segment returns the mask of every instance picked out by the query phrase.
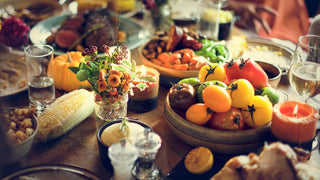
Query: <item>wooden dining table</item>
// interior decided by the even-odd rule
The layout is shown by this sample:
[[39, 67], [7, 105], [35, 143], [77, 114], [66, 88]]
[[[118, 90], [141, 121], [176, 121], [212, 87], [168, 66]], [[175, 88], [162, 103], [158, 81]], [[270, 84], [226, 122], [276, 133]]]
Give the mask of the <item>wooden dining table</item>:
[[[48, 164], [66, 164], [82, 168], [92, 172], [102, 179], [110, 179], [113, 175], [111, 170], [104, 167], [101, 162], [98, 148], [97, 137], [96, 117], [93, 112], [87, 119], [62, 136], [56, 139], [46, 143], [37, 143], [33, 145], [29, 153], [22, 159], [12, 164], [7, 165], [4, 172], [8, 175], [21, 169], [32, 166]], [[156, 155], [155, 164], [160, 171], [165, 176], [177, 166], [184, 158], [189, 151], [194, 148], [179, 139], [170, 129], [166, 121], [164, 111], [165, 98], [168, 92], [170, 87], [165, 85], [160, 85], [159, 90], [157, 106], [154, 110], [143, 113], [137, 113], [129, 111], [126, 116], [139, 119], [149, 125], [155, 133], [159, 134], [162, 140], [161, 147]], [[28, 106], [28, 94], [27, 90], [20, 93], [1, 98], [1, 104], [7, 106], [23, 107]], [[286, 76], [283, 76], [279, 85], [278, 88], [290, 96], [295, 94], [290, 87]], [[142, 64], [140, 59], [139, 48], [131, 50], [132, 59], [136, 61], [138, 65]], [[320, 162], [319, 153], [318, 149], [312, 152], [312, 158], [316, 159], [316, 161]], [[57, 89], [56, 93], [57, 97], [62, 96], [65, 92]], [[236, 28], [234, 32], [238, 33]]]
[[[92, 172], [103, 179], [110, 179], [112, 176], [112, 171], [101, 164], [97, 141], [97, 132], [95, 115], [93, 112], [87, 119], [61, 137], [46, 143], [38, 143], [34, 144], [29, 153], [24, 158], [17, 162], [6, 166], [6, 173], [9, 174], [24, 168], [37, 165], [52, 164], [65, 164], [83, 168]], [[165, 99], [170, 87], [164, 85], [160, 85], [159, 90], [157, 106], [154, 110], [143, 113], [136, 113], [128, 111], [127, 116], [129, 117], [136, 118], [152, 127], [153, 131], [160, 135], [162, 142], [161, 147], [158, 152], [155, 161], [155, 165], [161, 172], [165, 176], [181, 162], [186, 154], [193, 148], [175, 136], [175, 135], [170, 129], [166, 121], [164, 113], [164, 107]], [[28, 106], [28, 91], [24, 91], [17, 94], [1, 98], [1, 104], [7, 106], [23, 107]], [[278, 89], [284, 92], [289, 96], [294, 94], [288, 83], [288, 80], [284, 75], [278, 87]], [[132, 50], [132, 59], [136, 60], [137, 64], [141, 64], [138, 48], [137, 49]], [[312, 152], [313, 159], [320, 161], [319, 149]], [[57, 89], [56, 93], [57, 97], [62, 96], [65, 92]]]

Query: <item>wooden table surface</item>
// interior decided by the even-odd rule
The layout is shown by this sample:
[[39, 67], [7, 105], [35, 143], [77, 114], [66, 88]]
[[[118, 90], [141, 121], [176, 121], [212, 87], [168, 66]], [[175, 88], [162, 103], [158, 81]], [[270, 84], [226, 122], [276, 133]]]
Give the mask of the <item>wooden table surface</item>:
[[[49, 164], [66, 164], [80, 167], [96, 173], [100, 177], [104, 179], [110, 179], [112, 176], [110, 170], [104, 168], [100, 162], [96, 134], [95, 114], [93, 113], [92, 115], [80, 124], [63, 136], [50, 142], [43, 144], [35, 144], [27, 155], [18, 162], [7, 166], [5, 173], [9, 174], [23, 168], [34, 165]], [[157, 106], [154, 110], [144, 113], [135, 113], [128, 111], [128, 117], [137, 118], [151, 126], [155, 132], [159, 134], [162, 139], [162, 145], [156, 157], [155, 164], [161, 171], [165, 175], [173, 169], [192, 148], [192, 147], [181, 141], [172, 133], [165, 121], [164, 108], [164, 100], [170, 87], [160, 86]], [[28, 106], [28, 95], [27, 90], [18, 94], [6, 97], [0, 99], [2, 105], [11, 106]], [[279, 88], [290, 94], [294, 93], [289, 87], [287, 78], [285, 76], [280, 83]], [[132, 59], [136, 60], [137, 64], [141, 64], [138, 49], [134, 49], [132, 52]], [[319, 160], [319, 152], [317, 151], [313, 155]], [[57, 91], [58, 96], [64, 92]]]
[[[53, 141], [43, 144], [35, 144], [27, 156], [26, 156], [20, 161], [6, 167], [7, 171], [5, 172], [8, 174], [28, 166], [46, 164], [66, 164], [80, 167], [91, 171], [95, 173], [100, 177], [104, 179], [108, 179], [112, 176], [111, 172], [103, 167], [100, 161], [98, 147], [96, 137], [96, 133], [95, 114], [93, 113], [92, 115], [65, 135]], [[157, 106], [154, 110], [144, 113], [135, 113], [128, 111], [128, 117], [132, 117], [137, 118], [151, 126], [155, 132], [159, 134], [162, 139], [162, 145], [157, 155], [155, 162], [156, 165], [161, 171], [165, 175], [173, 169], [192, 148], [192, 147], [181, 141], [173, 134], [166, 123], [164, 112], [164, 99], [170, 87], [160, 86]], [[9, 106], [28, 106], [28, 94], [26, 90], [25, 92], [3, 98], [1, 98], [1, 104]], [[289, 88], [287, 78], [283, 77], [278, 88], [292, 95], [293, 91]], [[139, 55], [137, 49], [132, 51], [132, 58], [136, 60], [139, 65], [140, 63]], [[314, 157], [319, 160], [319, 152], [314, 152]], [[58, 96], [65, 92], [57, 91]]]

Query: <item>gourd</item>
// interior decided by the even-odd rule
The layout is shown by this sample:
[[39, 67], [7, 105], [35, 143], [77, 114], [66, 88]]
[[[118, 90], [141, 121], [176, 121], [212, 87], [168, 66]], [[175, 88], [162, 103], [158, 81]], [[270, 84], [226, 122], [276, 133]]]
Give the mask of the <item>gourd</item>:
[[77, 89], [81, 86], [88, 86], [90, 85], [88, 81], [81, 82], [77, 80], [76, 75], [67, 67], [71, 67], [73, 66], [78, 67], [80, 63], [84, 61], [84, 57], [81, 54], [81, 52], [75, 51], [71, 51], [51, 59], [49, 63], [48, 70], [48, 75], [54, 79], [54, 84], [57, 89], [63, 90], [69, 92]]

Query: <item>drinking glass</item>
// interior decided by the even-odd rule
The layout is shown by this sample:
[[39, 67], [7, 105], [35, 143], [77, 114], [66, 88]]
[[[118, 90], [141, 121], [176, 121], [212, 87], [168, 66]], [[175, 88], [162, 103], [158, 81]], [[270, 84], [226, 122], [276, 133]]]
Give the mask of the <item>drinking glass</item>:
[[49, 45], [31, 45], [26, 47], [24, 51], [25, 52], [25, 56], [27, 68], [28, 90], [29, 100], [29, 107], [35, 107], [37, 112], [40, 113], [44, 111], [47, 105], [55, 100], [55, 91], [54, 82], [53, 78], [48, 76], [48, 66], [50, 61], [53, 57], [53, 48]]
[[[312, 97], [314, 102], [320, 101], [315, 98], [320, 92], [320, 36], [314, 35], [304, 35], [299, 37], [298, 43], [297, 45], [291, 61], [291, 65], [288, 76], [289, 76], [289, 81], [291, 86], [303, 99], [304, 97], [306, 104]], [[318, 109], [320, 107], [314, 107]]]
[[207, 36], [208, 38], [212, 38], [216, 40], [218, 40], [219, 28], [219, 16], [222, 5], [225, 0], [198, 0], [197, 7], [197, 27], [201, 35]]

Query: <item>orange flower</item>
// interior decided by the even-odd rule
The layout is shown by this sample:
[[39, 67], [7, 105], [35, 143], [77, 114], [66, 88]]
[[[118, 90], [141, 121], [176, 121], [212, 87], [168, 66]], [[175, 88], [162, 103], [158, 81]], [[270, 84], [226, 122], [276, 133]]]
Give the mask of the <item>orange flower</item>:
[[126, 83], [123, 88], [124, 91], [128, 91], [130, 86], [129, 87], [129, 83]]
[[107, 86], [107, 82], [105, 80], [99, 79], [97, 80], [98, 88], [98, 89], [100, 92], [105, 90]]
[[110, 74], [113, 75], [113, 74], [118, 76], [121, 77], [122, 77], [123, 74], [124, 73], [116, 70], [110, 70]]
[[102, 101], [102, 96], [98, 94], [95, 96], [95, 102], [98, 102]]
[[100, 70], [99, 73], [99, 78], [104, 80], [105, 78], [104, 79], [105, 70]]
[[108, 82], [112, 87], [116, 87], [119, 86], [120, 82], [120, 77], [117, 75], [113, 74], [108, 77]]
[[126, 81], [129, 81], [130, 79], [130, 74], [126, 72], [123, 73], [123, 74]]

